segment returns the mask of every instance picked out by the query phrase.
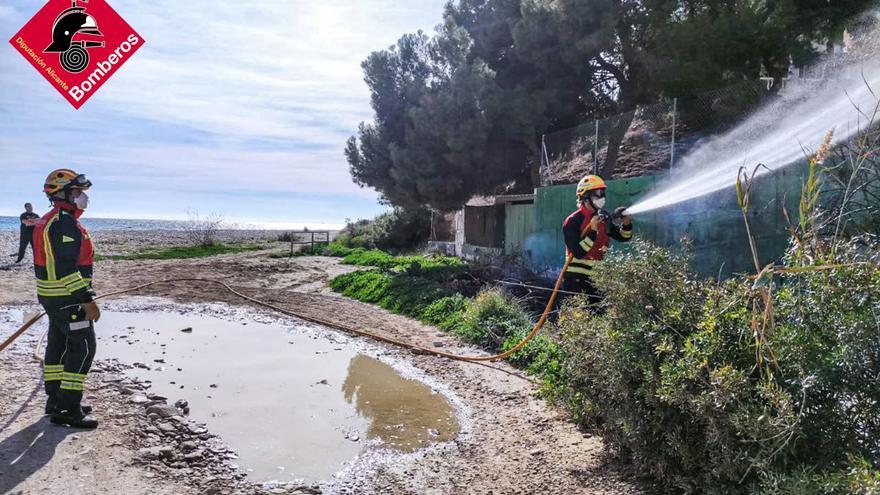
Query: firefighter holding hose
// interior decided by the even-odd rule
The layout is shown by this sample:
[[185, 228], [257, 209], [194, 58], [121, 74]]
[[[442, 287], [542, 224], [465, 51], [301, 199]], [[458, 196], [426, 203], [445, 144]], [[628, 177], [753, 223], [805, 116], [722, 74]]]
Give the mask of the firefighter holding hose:
[[564, 221], [562, 230], [567, 252], [573, 258], [564, 275], [563, 291], [586, 294], [594, 304], [601, 297], [594, 285], [591, 276], [597, 263], [603, 259], [612, 239], [622, 242], [629, 242], [632, 237], [632, 218], [625, 214], [625, 207], [620, 207], [612, 214], [608, 214], [605, 209], [607, 185], [602, 178], [596, 175], [588, 175], [579, 182], [576, 191], [578, 209]]
[[91, 283], [94, 249], [89, 235], [78, 220], [90, 203], [86, 192], [92, 184], [85, 176], [68, 169], [60, 169], [52, 172], [45, 181], [44, 191], [52, 204], [52, 209], [37, 222], [34, 232], [34, 259], [38, 298], [49, 318], [49, 328], [45, 352], [44, 371], [45, 390], [48, 397], [45, 410], [53, 423], [80, 428], [92, 429], [98, 427], [98, 421], [89, 415], [92, 407], [82, 404], [84, 381], [93, 361], [96, 344], [94, 324], [100, 317], [100, 311], [94, 300], [95, 296]]

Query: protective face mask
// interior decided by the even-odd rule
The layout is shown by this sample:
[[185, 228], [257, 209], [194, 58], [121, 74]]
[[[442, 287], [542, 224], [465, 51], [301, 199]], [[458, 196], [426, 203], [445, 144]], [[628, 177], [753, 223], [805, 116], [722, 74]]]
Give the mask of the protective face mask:
[[606, 203], [606, 198], [602, 197], [603, 198], [592, 198], [591, 200], [595, 208], [600, 209], [604, 208], [604, 207]]
[[74, 199], [74, 203], [77, 208], [83, 210], [87, 209], [90, 203], [88, 195], [83, 191], [79, 196]]

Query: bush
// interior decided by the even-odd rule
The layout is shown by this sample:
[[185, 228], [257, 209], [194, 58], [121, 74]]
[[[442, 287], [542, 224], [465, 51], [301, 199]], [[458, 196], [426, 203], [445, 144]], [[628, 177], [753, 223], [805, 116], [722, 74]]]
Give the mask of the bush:
[[467, 305], [467, 299], [459, 294], [439, 299], [430, 304], [422, 311], [420, 319], [445, 331], [453, 331], [457, 326], [461, 324]]
[[520, 304], [500, 289], [491, 288], [483, 291], [470, 301], [463, 316], [461, 324], [454, 329], [455, 333], [473, 343], [492, 350], [498, 350], [502, 348], [504, 342], [512, 335], [530, 330], [532, 326], [529, 316]]
[[212, 213], [204, 217], [200, 216], [198, 212], [193, 210], [187, 210], [188, 219], [183, 225], [184, 231], [189, 241], [193, 246], [204, 247], [210, 247], [220, 244], [218, 238], [218, 233], [224, 226], [224, 219], [222, 215], [216, 213]]
[[449, 295], [448, 291], [441, 285], [433, 281], [404, 274], [395, 274], [373, 270], [348, 273], [334, 278], [331, 282], [331, 288], [335, 291], [361, 301], [377, 304], [381, 307], [393, 312], [417, 318], [421, 317], [424, 310], [434, 302]]
[[[329, 244], [319, 244], [304, 246], [300, 249], [293, 252], [293, 257], [312, 256], [346, 257], [355, 250], [339, 244], [334, 241]], [[290, 258], [289, 251], [271, 254], [270, 258]]]
[[606, 294], [606, 313], [599, 317], [577, 305], [568, 307], [561, 316], [564, 361], [562, 392], [575, 417], [600, 431], [612, 450], [667, 487], [690, 493], [752, 493], [769, 489], [770, 480], [788, 480], [780, 485], [802, 482], [810, 466], [822, 466], [813, 480], [832, 480], [848, 467], [852, 458], [880, 461], [880, 335], [876, 316], [880, 310], [880, 282], [875, 259], [868, 259], [855, 248], [841, 250], [816, 264], [848, 264], [847, 268], [798, 273], [785, 277], [783, 289], [770, 293], [775, 326], [763, 333], [764, 341], [756, 341], [755, 311], [765, 308], [757, 298], [761, 286], [772, 287], [772, 281], [732, 280], [722, 284], [697, 280], [689, 274], [687, 258], [641, 244], [633, 255], [614, 255], [596, 271], [596, 283]]
[[427, 278], [438, 281], [443, 281], [465, 272], [468, 267], [458, 258], [436, 254], [431, 256], [393, 256], [381, 250], [366, 250], [358, 248], [349, 251], [343, 260], [343, 264], [363, 266], [371, 266], [390, 271], [405, 272], [413, 276]]
[[372, 220], [359, 220], [355, 222], [349, 222], [337, 237], [336, 241], [341, 244], [352, 248], [401, 250], [415, 247], [427, 241], [430, 235], [431, 211], [423, 208], [411, 209], [396, 208], [391, 212], [385, 213]]

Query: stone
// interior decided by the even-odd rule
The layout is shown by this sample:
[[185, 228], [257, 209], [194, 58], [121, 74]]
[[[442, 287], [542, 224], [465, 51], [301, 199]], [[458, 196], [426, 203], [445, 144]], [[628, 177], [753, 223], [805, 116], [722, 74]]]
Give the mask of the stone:
[[198, 449], [198, 445], [196, 442], [192, 441], [186, 441], [182, 443], [181, 444], [181, 449], [185, 452], [189, 452]]
[[163, 422], [158, 424], [158, 429], [162, 432], [167, 434], [176, 432], [176, 429], [172, 424]]
[[169, 418], [180, 414], [178, 410], [173, 406], [165, 404], [155, 404], [157, 405], [152, 405], [147, 408], [146, 411], [148, 415], [155, 414], [163, 418]]
[[194, 328], [188, 327], [180, 330], [182, 331], [180, 332], [185, 333], [192, 333]]
[[195, 461], [200, 460], [204, 457], [204, 450], [200, 449], [191, 452], [184, 455], [184, 461], [191, 462]]
[[144, 459], [151, 460], [165, 459], [170, 458], [173, 454], [173, 448], [169, 446], [156, 446], [154, 447], [143, 448], [138, 450], [138, 456]]
[[144, 395], [138, 394], [134, 394], [136, 395], [132, 395], [129, 399], [129, 402], [136, 404], [145, 404], [151, 402], [149, 398]]

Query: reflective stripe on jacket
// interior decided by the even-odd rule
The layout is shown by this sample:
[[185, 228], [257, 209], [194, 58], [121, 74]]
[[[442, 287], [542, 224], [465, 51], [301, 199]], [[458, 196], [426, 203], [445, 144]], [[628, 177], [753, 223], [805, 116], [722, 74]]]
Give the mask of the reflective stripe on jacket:
[[602, 260], [609, 247], [610, 239], [614, 239], [620, 242], [628, 242], [632, 237], [632, 225], [619, 227], [613, 223], [599, 220], [596, 231], [589, 229], [589, 224], [596, 213], [585, 206], [581, 206], [564, 221], [562, 229], [567, 255], [572, 255], [572, 261], [565, 273], [589, 276], [596, 263]]
[[33, 233], [34, 249], [34, 263], [37, 291], [41, 303], [57, 302], [61, 299], [79, 303], [92, 301], [95, 296], [92, 287], [94, 249], [90, 236], [78, 219], [83, 212], [66, 203], [56, 201], [54, 208], [37, 222]]

